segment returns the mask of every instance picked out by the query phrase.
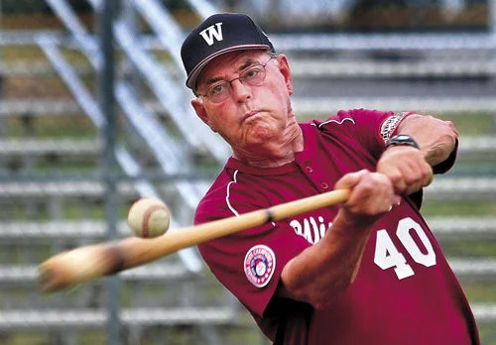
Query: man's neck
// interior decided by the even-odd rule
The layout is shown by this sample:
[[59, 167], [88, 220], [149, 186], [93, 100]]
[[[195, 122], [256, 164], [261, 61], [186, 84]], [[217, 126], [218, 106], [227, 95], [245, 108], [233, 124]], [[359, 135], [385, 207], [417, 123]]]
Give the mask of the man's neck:
[[303, 133], [299, 125], [295, 124], [291, 130], [283, 135], [277, 140], [272, 140], [262, 146], [249, 150], [245, 150], [233, 147], [233, 157], [238, 160], [248, 165], [261, 168], [272, 168], [281, 166], [293, 162], [295, 159], [295, 154], [304, 150], [304, 140]]

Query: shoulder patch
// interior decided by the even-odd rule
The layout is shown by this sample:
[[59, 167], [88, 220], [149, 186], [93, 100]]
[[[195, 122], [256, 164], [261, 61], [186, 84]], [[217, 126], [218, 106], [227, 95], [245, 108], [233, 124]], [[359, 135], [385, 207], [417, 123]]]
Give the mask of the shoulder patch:
[[256, 287], [261, 288], [266, 286], [272, 278], [276, 265], [276, 260], [275, 255], [271, 248], [265, 245], [256, 245], [249, 249], [246, 254], [244, 261], [244, 269], [247, 279]]
[[402, 113], [397, 113], [387, 118], [382, 124], [380, 130], [380, 135], [386, 145], [388, 143], [391, 137], [391, 134], [394, 132], [398, 125], [405, 116], [409, 114], [409, 112], [400, 112]]

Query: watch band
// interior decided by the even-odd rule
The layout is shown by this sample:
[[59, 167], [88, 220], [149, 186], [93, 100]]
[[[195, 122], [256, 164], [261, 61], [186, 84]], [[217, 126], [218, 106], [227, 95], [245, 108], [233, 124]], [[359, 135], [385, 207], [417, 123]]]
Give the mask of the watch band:
[[401, 145], [410, 146], [419, 149], [419, 147], [417, 143], [411, 136], [404, 134], [400, 134], [394, 136], [390, 139], [386, 145], [386, 149], [392, 146], [403, 146]]

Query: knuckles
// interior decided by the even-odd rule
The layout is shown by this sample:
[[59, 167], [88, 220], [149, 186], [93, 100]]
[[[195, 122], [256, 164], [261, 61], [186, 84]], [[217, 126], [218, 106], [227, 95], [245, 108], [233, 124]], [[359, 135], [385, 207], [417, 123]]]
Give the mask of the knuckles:
[[415, 148], [404, 146], [390, 148], [384, 152], [377, 166], [377, 170], [383, 173], [391, 180], [396, 192], [403, 192], [409, 194], [416, 191], [430, 183], [432, 179], [432, 170], [430, 166], [426, 161], [423, 152]]
[[390, 206], [393, 195], [393, 187], [389, 178], [380, 173], [373, 173], [369, 172], [364, 174], [359, 182], [353, 189], [349, 201], [343, 206], [350, 212], [355, 215], [370, 217], [382, 214], [388, 211]]

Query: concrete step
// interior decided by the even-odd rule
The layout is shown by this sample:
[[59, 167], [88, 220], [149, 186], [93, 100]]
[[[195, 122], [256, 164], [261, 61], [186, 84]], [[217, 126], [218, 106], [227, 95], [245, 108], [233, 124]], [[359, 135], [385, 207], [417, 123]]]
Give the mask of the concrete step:
[[[79, 197], [83, 196], [90, 197], [102, 197], [105, 193], [105, 187], [104, 183], [98, 181], [81, 180], [77, 181], [51, 181], [47, 182], [43, 181], [9, 182], [0, 182], [0, 194], [1, 198], [11, 198], [54, 197]], [[496, 197], [496, 178], [490, 177], [452, 177], [438, 176], [430, 186], [426, 187], [424, 191], [426, 198], [433, 200], [445, 199], [476, 198], [492, 198]], [[137, 196], [131, 184], [127, 182], [121, 182], [118, 187], [118, 191], [124, 195], [129, 196]], [[203, 188], [205, 181], [196, 182]]]
[[0, 156], [36, 156], [56, 154], [57, 155], [90, 155], [95, 156], [103, 150], [102, 142], [97, 139], [86, 139], [58, 138], [45, 139], [25, 138], [21, 137], [16, 139], [0, 139]]
[[349, 33], [304, 33], [300, 34], [272, 34], [270, 38], [279, 51], [294, 52], [315, 52], [319, 51], [336, 52], [363, 51], [361, 52], [374, 51], [384, 51], [388, 52], [392, 51], [405, 52], [412, 51], [454, 53], [464, 54], [476, 52], [480, 53], [485, 52], [491, 52], [496, 47], [496, 39], [489, 33], [383, 33], [367, 33], [361, 34]]
[[[185, 279], [191, 278], [195, 276], [195, 274], [185, 268], [183, 264], [168, 262], [170, 263], [163, 262], [161, 263], [155, 263], [142, 266], [127, 270], [119, 274], [120, 278], [126, 281], [143, 281], [162, 280]], [[0, 284], [36, 284], [38, 277], [38, 265], [14, 265], [10, 266], [3, 264], [0, 268]]]
[[484, 112], [494, 112], [496, 109], [496, 98], [492, 96], [447, 96], [436, 96], [421, 97], [410, 96], [398, 97], [387, 97], [383, 96], [377, 97], [323, 97], [297, 96], [293, 97], [293, 103], [296, 115], [306, 115], [310, 114], [314, 117], [327, 116], [335, 113], [340, 110], [359, 108], [375, 109], [397, 111], [402, 111], [412, 109], [420, 113], [424, 113], [435, 112], [435, 113], [448, 112], [462, 113], [466, 116], [470, 116], [471, 113]]
[[[64, 155], [96, 155], [100, 153], [103, 148], [101, 140], [97, 139], [75, 139], [67, 137], [65, 138], [27, 138], [22, 137], [13, 139], [0, 139], [0, 156], [30, 155], [35, 156], [51, 154]], [[459, 154], [465, 154], [496, 153], [496, 138], [490, 136], [485, 135], [481, 136], [463, 136], [459, 138], [460, 143], [459, 150]]]
[[466, 217], [459, 216], [445, 217], [438, 216], [427, 218], [427, 222], [437, 237], [438, 236], [445, 238], [457, 238], [460, 236], [468, 236], [472, 237], [493, 239], [496, 238], [496, 217], [492, 216]]
[[[396, 111], [403, 111], [407, 109], [413, 109], [418, 112], [433, 112], [437, 113], [446, 112], [462, 113], [469, 117], [471, 113], [484, 112], [491, 112], [496, 110], [496, 99], [491, 96], [452, 96], [448, 95], [423, 97], [409, 96], [397, 96], [361, 97], [354, 96], [346, 97], [319, 97], [299, 95], [295, 95], [292, 100], [296, 115], [299, 116], [312, 114], [314, 118], [333, 114], [340, 110], [359, 108], [378, 109]], [[68, 99], [12, 100], [6, 99], [0, 102], [0, 117], [35, 116], [53, 115], [58, 116], [65, 115], [82, 115], [83, 111], [77, 103]], [[154, 109], [160, 113], [165, 111], [153, 102], [147, 104], [150, 109]]]
[[496, 304], [492, 303], [474, 303], [470, 305], [472, 306], [471, 307], [475, 317], [478, 322], [489, 323], [496, 322]]
[[[106, 233], [107, 227], [106, 223], [102, 220], [54, 220], [46, 222], [14, 221], [0, 223], [0, 238], [6, 241], [18, 239], [22, 239], [39, 241], [70, 240], [77, 238], [96, 239], [103, 239]], [[120, 221], [117, 227], [119, 235], [123, 237], [131, 235], [131, 230], [125, 221]]]
[[348, 59], [344, 60], [328, 58], [324, 59], [314, 58], [295, 58], [291, 60], [290, 65], [294, 78], [401, 78], [434, 78], [438, 77], [442, 78], [477, 77], [496, 75], [496, 60], [493, 58], [488, 58], [481, 56], [478, 58], [464, 59], [449, 57], [433, 59], [422, 59], [402, 61], [375, 61], [372, 59]]
[[[6, 310], [0, 311], [0, 330], [4, 331], [21, 330], [28, 330], [81, 329], [94, 329], [106, 327], [107, 314], [105, 310], [97, 309], [44, 309], [42, 310]], [[122, 310], [120, 317], [125, 326], [150, 326], [157, 325], [164, 326], [187, 325], [195, 324], [196, 325], [234, 325], [238, 321], [236, 309], [229, 307], [223, 307], [218, 306], [214, 307], [154, 308], [140, 308], [126, 309]]]
[[454, 258], [448, 258], [449, 263], [456, 275], [460, 277], [481, 277], [494, 280], [496, 277], [496, 259]]
[[[48, 197], [103, 197], [105, 194], [105, 187], [102, 182], [94, 181], [83, 180], [79, 181], [42, 182], [6, 182], [0, 183], [0, 194], [3, 197], [20, 197], [25, 198]], [[123, 195], [130, 196], [138, 196], [131, 183], [120, 183], [118, 187], [118, 192]]]
[[[124, 280], [135, 281], [146, 281], [170, 279], [182, 279], [194, 277], [194, 275], [181, 265], [172, 263], [154, 263], [127, 270], [118, 275]], [[496, 279], [496, 259], [451, 258], [448, 259], [449, 263], [456, 275], [461, 276], [477, 276]], [[3, 265], [0, 268], [0, 284], [7, 284], [16, 283], [31, 284], [36, 283], [38, 276], [38, 265]]]
[[[45, 310], [5, 310], [0, 312], [0, 329], [4, 331], [20, 330], [71, 329], [89, 329], [102, 328], [106, 324], [107, 316], [105, 310], [95, 309], [47, 309]], [[169, 326], [193, 324], [200, 325], [236, 325], [239, 321], [237, 310], [231, 307], [208, 307], [202, 308], [186, 307], [184, 308], [136, 308], [123, 310], [120, 315], [122, 322], [127, 326]], [[496, 322], [496, 303], [475, 303], [471, 305], [477, 322]]]
[[0, 102], [0, 117], [33, 116], [55, 115], [57, 116], [78, 115], [82, 115], [83, 111], [75, 101], [68, 99], [63, 99], [59, 98], [53, 99], [5, 99]]
[[492, 177], [482, 177], [478, 178], [474, 177], [448, 177], [440, 175], [436, 177], [431, 185], [427, 186], [424, 190], [425, 199], [430, 200], [442, 200], [446, 199], [455, 200], [493, 200], [496, 196], [496, 178]]
[[[14, 221], [0, 222], [0, 240], [5, 243], [15, 241], [34, 241], [42, 243], [47, 242], [81, 239], [88, 239], [101, 240], [105, 237], [107, 226], [103, 220], [54, 220], [45, 222], [27, 221]], [[427, 218], [427, 222], [435, 234], [446, 237], [464, 235], [477, 236], [483, 238], [491, 238], [496, 236], [496, 217], [491, 216], [477, 217], [442, 216]], [[131, 235], [131, 231], [125, 220], [118, 223], [118, 230], [119, 236], [124, 237]]]

